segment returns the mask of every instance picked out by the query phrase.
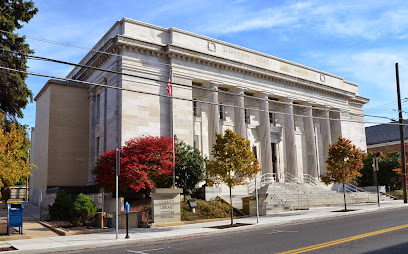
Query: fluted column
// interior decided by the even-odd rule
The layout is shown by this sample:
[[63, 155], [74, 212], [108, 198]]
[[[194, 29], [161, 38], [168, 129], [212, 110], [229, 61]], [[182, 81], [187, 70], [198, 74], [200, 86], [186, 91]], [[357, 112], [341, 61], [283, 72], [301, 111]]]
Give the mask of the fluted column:
[[316, 144], [314, 134], [313, 118], [311, 105], [307, 105], [304, 109], [304, 115], [305, 115], [304, 119], [305, 141], [306, 145], [307, 165], [307, 174], [312, 175], [310, 176], [317, 177], [318, 175], [317, 169], [316, 148]]
[[93, 184], [94, 182], [94, 177], [92, 173], [92, 171], [94, 168], [96, 161], [96, 153], [97, 155], [96, 146], [95, 128], [96, 120], [96, 110], [100, 110], [96, 108], [96, 93], [95, 89], [90, 89], [88, 98], [89, 100], [89, 145], [88, 143], [89, 148], [89, 152], [88, 173], [88, 184]]
[[235, 121], [234, 125], [235, 127], [235, 132], [242, 137], [247, 138], [245, 121], [244, 102], [244, 91], [241, 89], [237, 89], [236, 88], [235, 93], [239, 94], [235, 97], [235, 105], [236, 107], [234, 111], [234, 115]]
[[216, 141], [216, 137], [215, 134], [220, 132], [219, 131], [219, 115], [218, 94], [218, 86], [216, 85], [211, 85], [209, 93], [209, 98], [211, 103], [209, 107], [210, 107], [209, 122], [209, 135], [208, 133], [209, 139], [209, 149], [211, 155], [212, 148]]
[[[269, 108], [269, 104], [267, 95], [263, 94], [259, 94], [260, 100], [260, 130], [261, 152], [261, 167], [263, 171], [263, 174], [269, 173], [273, 173], [272, 158], [271, 140], [270, 131]], [[270, 180], [273, 180], [272, 175], [270, 175]]]
[[322, 112], [321, 117], [323, 118], [321, 121], [321, 129], [322, 141], [323, 149], [324, 167], [322, 167], [321, 171], [321, 175], [325, 175], [326, 173], [326, 161], [328, 156], [329, 144], [332, 144], [331, 135], [330, 123], [329, 116], [329, 110], [325, 108]]
[[293, 111], [293, 100], [291, 99], [286, 99], [285, 102], [288, 103], [284, 105], [284, 113], [285, 113], [284, 117], [285, 127], [284, 125], [285, 131], [285, 140], [286, 156], [287, 172], [295, 176], [296, 177], [298, 177], [297, 160], [297, 154], [295, 142], [295, 131]]

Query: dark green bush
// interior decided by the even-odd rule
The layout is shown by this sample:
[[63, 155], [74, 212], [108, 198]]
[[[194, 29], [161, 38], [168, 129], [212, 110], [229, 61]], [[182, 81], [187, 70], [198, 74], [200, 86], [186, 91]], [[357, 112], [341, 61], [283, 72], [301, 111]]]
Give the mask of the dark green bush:
[[57, 194], [57, 196], [53, 205], [49, 207], [49, 212], [52, 220], [68, 220], [70, 217], [70, 213], [73, 205], [68, 195], [64, 190], [60, 190]]
[[73, 205], [72, 214], [72, 222], [76, 225], [84, 225], [88, 227], [94, 222], [97, 212], [96, 206], [92, 200], [92, 199], [81, 193], [82, 194], [79, 194]]

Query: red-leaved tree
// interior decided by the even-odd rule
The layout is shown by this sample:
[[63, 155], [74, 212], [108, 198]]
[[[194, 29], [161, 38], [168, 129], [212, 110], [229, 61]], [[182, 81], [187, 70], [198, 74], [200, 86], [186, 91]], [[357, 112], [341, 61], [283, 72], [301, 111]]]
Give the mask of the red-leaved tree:
[[[163, 137], [143, 136], [145, 137], [135, 138], [127, 141], [121, 149], [120, 156], [119, 192], [128, 191], [138, 192], [144, 189], [151, 189], [157, 187], [156, 183], [161, 182], [161, 183], [171, 181], [172, 171], [173, 167], [172, 138], [168, 137]], [[116, 160], [116, 149], [106, 152], [98, 158], [95, 169], [93, 171], [96, 183], [108, 192], [113, 192], [115, 188]]]

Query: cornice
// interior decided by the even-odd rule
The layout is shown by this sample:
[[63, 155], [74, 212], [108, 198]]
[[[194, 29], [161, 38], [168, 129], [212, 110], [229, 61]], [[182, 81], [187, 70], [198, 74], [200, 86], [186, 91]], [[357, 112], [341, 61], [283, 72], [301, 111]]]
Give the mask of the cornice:
[[[354, 93], [311, 81], [258, 67], [252, 65], [202, 53], [172, 45], [158, 44], [121, 35], [116, 36], [107, 41], [100, 51], [105, 51], [109, 53], [119, 53], [123, 51], [127, 51], [163, 58], [169, 58], [178, 59], [206, 66], [225, 70], [248, 76], [266, 80], [290, 86], [314, 92], [322, 93], [328, 95], [344, 99], [357, 104], [366, 104], [369, 100], [363, 97], [354, 95]], [[95, 53], [92, 57], [86, 64], [96, 67], [102, 66], [110, 57], [109, 54]], [[91, 76], [94, 70], [90, 69], [86, 70], [82, 69], [73, 77], [81, 80], [85, 80]]]

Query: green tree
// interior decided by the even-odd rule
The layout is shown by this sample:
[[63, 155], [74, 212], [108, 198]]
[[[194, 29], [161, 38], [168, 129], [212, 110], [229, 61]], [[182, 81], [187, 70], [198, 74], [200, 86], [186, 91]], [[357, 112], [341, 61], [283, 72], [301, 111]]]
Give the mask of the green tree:
[[246, 178], [252, 178], [256, 173], [260, 171], [259, 162], [251, 151], [250, 142], [229, 129], [224, 132], [224, 136], [218, 133], [216, 135], [216, 142], [213, 146], [212, 153], [213, 159], [207, 166], [207, 174], [209, 178], [207, 182], [210, 186], [219, 183], [224, 183], [229, 187], [230, 195], [231, 225], [233, 225], [233, 218], [232, 195], [231, 190], [234, 186], [246, 184], [242, 181]]
[[[23, 27], [23, 23], [28, 23], [38, 10], [32, 1], [16, 0], [2, 0], [0, 3], [0, 30], [5, 31], [0, 33], [0, 66], [26, 71], [27, 67], [27, 61], [25, 55], [34, 53], [25, 42], [25, 37], [12, 32]], [[14, 118], [17, 117], [23, 117], [22, 108], [25, 108], [29, 101], [32, 102], [33, 96], [32, 92], [28, 88], [25, 82], [28, 74], [7, 71], [2, 69], [0, 71], [0, 82], [1, 86], [0, 95], [0, 108]]]
[[177, 139], [176, 142], [176, 159], [175, 168], [176, 182], [176, 186], [183, 189], [184, 194], [191, 195], [196, 191], [196, 187], [198, 183], [204, 180], [205, 176], [205, 159], [201, 155], [200, 151], [191, 146], [186, 144], [182, 141]]
[[73, 205], [68, 195], [64, 190], [60, 190], [59, 192], [58, 190], [57, 196], [53, 205], [49, 207], [49, 212], [52, 220], [67, 220], [70, 218], [70, 214], [72, 210], [73, 206]]
[[74, 200], [72, 212], [73, 218], [73, 223], [77, 225], [85, 225], [88, 227], [90, 227], [94, 221], [97, 213], [97, 210], [95, 205], [91, 198], [81, 193], [80, 193], [75, 201]]
[[363, 152], [358, 148], [349, 140], [340, 136], [338, 140], [335, 144], [329, 146], [328, 157], [326, 161], [327, 166], [326, 168], [327, 172], [326, 176], [321, 176], [322, 181], [327, 185], [331, 183], [338, 183], [343, 185], [343, 192], [345, 208], [345, 211], [347, 211], [346, 199], [345, 194], [345, 185], [346, 185], [361, 175], [360, 170], [364, 167], [363, 160]]
[[387, 191], [397, 190], [401, 188], [401, 181], [400, 176], [394, 169], [401, 167], [400, 159], [400, 153], [393, 151], [386, 151], [384, 152], [379, 152], [374, 154], [370, 152], [368, 152], [363, 161], [364, 165], [363, 169], [360, 171], [362, 176], [357, 178], [358, 186], [370, 186], [374, 185], [373, 170], [372, 163], [373, 165], [373, 157], [379, 157], [379, 161], [378, 182], [380, 186], [386, 186]]
[[[33, 164], [27, 163], [27, 159], [29, 146], [29, 141], [26, 135], [25, 130], [21, 128], [17, 128], [15, 124], [12, 124], [9, 132], [5, 131], [4, 126], [5, 122], [1, 120], [0, 135], [0, 187], [7, 186], [13, 186], [22, 178], [26, 178], [31, 174], [30, 171], [32, 167], [37, 167]], [[3, 119], [4, 115], [0, 114], [0, 119]]]

